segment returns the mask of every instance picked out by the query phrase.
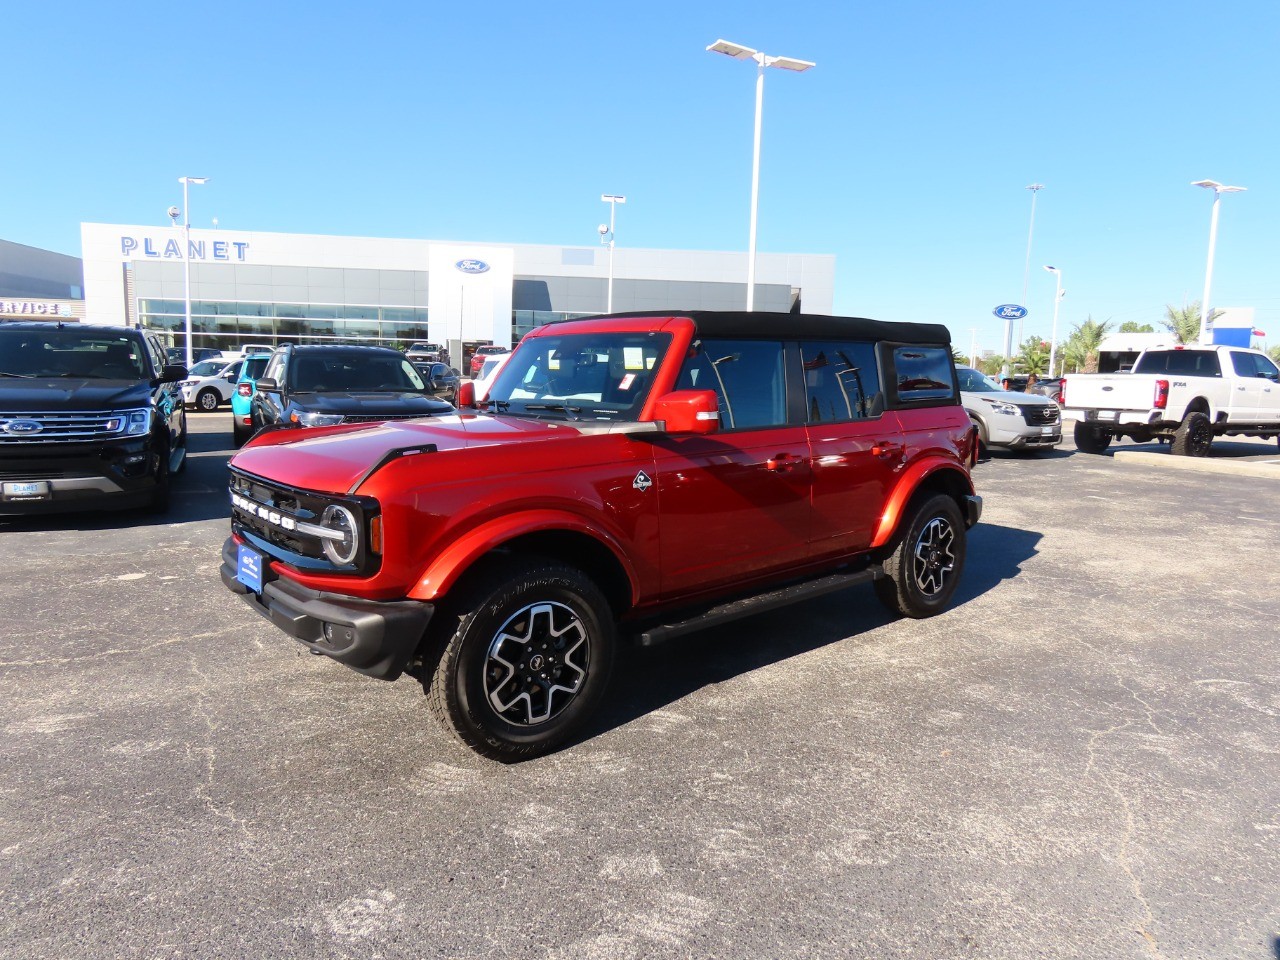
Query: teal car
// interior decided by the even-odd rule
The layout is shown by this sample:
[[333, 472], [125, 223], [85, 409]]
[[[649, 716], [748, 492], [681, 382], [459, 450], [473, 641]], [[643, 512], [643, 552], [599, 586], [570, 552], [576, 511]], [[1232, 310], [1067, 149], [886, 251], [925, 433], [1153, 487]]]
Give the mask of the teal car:
[[244, 359], [236, 385], [231, 397], [234, 442], [236, 447], [242, 446], [257, 430], [251, 415], [251, 401], [256, 389], [256, 382], [265, 369], [271, 354], [248, 354]]

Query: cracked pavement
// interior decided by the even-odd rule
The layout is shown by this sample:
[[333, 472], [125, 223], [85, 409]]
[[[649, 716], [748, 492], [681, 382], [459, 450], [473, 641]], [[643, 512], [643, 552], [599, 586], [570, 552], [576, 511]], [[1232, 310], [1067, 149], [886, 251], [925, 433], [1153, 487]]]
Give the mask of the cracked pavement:
[[585, 740], [555, 755], [511, 768], [477, 759], [433, 724], [415, 684], [374, 682], [307, 653], [223, 590], [216, 571], [226, 526], [222, 472], [230, 441], [227, 413], [191, 416], [195, 453], [164, 522], [127, 514], [0, 521], [0, 954], [7, 958], [598, 958], [1275, 958], [1280, 952], [1280, 564], [1280, 481], [1162, 470], [1064, 449], [1035, 457], [999, 453], [975, 472], [986, 503], [954, 609], [930, 621], [892, 620], [862, 587], [620, 657], [606, 709]]

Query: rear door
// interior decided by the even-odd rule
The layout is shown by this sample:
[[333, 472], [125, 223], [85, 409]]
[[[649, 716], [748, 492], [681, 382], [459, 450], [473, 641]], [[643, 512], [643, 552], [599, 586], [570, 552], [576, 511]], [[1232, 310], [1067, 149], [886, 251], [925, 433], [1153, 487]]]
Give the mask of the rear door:
[[809, 539], [812, 555], [818, 559], [868, 549], [886, 502], [902, 467], [904, 444], [897, 414], [885, 411], [885, 400], [874, 342], [845, 342], [801, 342], [800, 348], [804, 381], [806, 416], [813, 484], [813, 516]]
[[807, 557], [811, 518], [810, 496], [812, 475], [806, 428], [788, 401], [786, 350], [781, 340], [696, 340], [677, 380], [676, 390], [714, 390], [718, 398], [722, 429], [710, 436], [667, 436], [655, 441], [655, 481], [659, 497], [663, 595], [670, 599], [737, 584], [801, 565]]

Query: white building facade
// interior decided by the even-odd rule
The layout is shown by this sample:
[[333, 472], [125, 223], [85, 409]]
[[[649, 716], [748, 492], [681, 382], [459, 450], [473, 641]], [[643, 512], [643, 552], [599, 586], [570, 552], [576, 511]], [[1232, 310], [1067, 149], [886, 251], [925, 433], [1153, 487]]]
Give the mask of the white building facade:
[[[320, 342], [514, 344], [526, 331], [554, 319], [603, 313], [607, 307], [608, 248], [517, 245], [192, 229], [189, 247], [193, 346], [229, 349], [248, 343]], [[83, 223], [82, 250], [87, 322], [143, 326], [161, 332], [174, 347], [186, 345], [182, 231], [171, 227]], [[614, 252], [613, 311], [745, 309], [746, 253], [618, 248]], [[831, 313], [836, 261], [833, 255], [767, 254], [757, 256], [756, 310]]]

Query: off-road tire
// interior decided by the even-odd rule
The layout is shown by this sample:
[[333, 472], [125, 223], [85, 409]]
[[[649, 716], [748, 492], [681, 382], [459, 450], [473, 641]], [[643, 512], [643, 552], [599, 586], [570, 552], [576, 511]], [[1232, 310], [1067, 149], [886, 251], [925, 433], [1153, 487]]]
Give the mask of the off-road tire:
[[927, 618], [946, 611], [963, 571], [966, 548], [966, 531], [962, 514], [955, 500], [945, 494], [934, 494], [918, 502], [895, 538], [894, 544], [882, 565], [885, 576], [875, 580], [874, 587], [881, 602], [893, 612], [912, 618]]
[[1208, 456], [1213, 440], [1213, 428], [1208, 416], [1202, 412], [1194, 411], [1189, 413], [1174, 433], [1170, 448], [1171, 454], [1180, 456], [1201, 457]]
[[196, 408], [202, 412], [212, 412], [216, 410], [221, 402], [221, 397], [217, 390], [210, 388], [205, 388], [198, 393], [194, 404]]
[[977, 458], [980, 462], [991, 458], [987, 427], [983, 422], [975, 418], [971, 417], [971, 421], [977, 429], [977, 441], [978, 447], [977, 454]]
[[457, 591], [457, 596], [443, 604], [429, 637], [421, 678], [431, 711], [461, 742], [483, 756], [507, 763], [529, 759], [551, 751], [569, 739], [593, 713], [604, 693], [614, 656], [615, 632], [613, 612], [599, 587], [581, 570], [557, 561], [540, 558], [512, 558], [477, 570]]
[[1080, 452], [1091, 454], [1102, 454], [1107, 450], [1113, 439], [1113, 435], [1110, 431], [1077, 421], [1074, 427], [1074, 441], [1077, 448]]
[[170, 451], [167, 444], [162, 444], [158, 452], [158, 460], [156, 478], [156, 482], [147, 505], [147, 511], [157, 515], [167, 513], [170, 505], [172, 481], [172, 473], [170, 469]]

